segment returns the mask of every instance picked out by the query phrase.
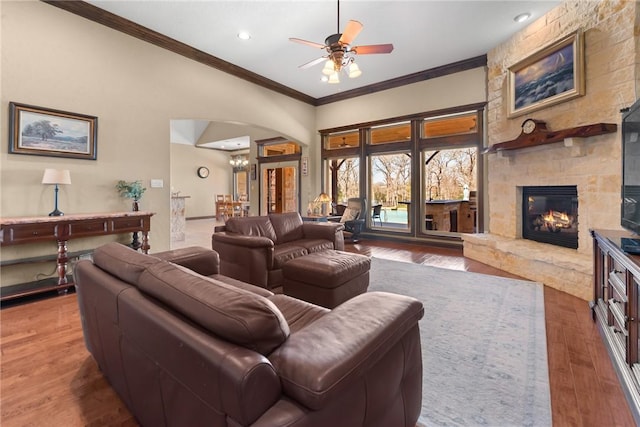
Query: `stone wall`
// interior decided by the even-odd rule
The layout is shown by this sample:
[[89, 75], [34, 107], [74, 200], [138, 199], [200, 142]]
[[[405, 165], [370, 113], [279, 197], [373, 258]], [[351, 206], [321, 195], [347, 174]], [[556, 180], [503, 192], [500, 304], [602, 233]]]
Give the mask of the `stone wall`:
[[[485, 200], [488, 205], [488, 225], [486, 234], [465, 238], [464, 253], [469, 257], [586, 299], [591, 297], [591, 258], [592, 245], [589, 228], [618, 229], [620, 220], [621, 150], [620, 129], [615, 133], [511, 151], [503, 154], [488, 154], [486, 159], [488, 174]], [[596, 123], [621, 123], [620, 109], [631, 105], [637, 99], [636, 88], [638, 61], [638, 37], [639, 7], [635, 1], [566, 1], [505, 42], [488, 53], [488, 83], [487, 136], [489, 145], [514, 139], [520, 134], [522, 122], [529, 117], [545, 121], [549, 130], [558, 130]], [[511, 119], [507, 117], [507, 75], [509, 67], [550, 44], [579, 29], [584, 34], [586, 92], [583, 96]], [[579, 248], [575, 250], [520, 240], [520, 188], [529, 185], [576, 185], [578, 190]]]

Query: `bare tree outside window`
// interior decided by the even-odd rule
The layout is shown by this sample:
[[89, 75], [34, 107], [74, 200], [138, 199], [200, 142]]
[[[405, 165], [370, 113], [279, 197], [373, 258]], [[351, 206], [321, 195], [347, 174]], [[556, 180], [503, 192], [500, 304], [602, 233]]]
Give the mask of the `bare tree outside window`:
[[340, 159], [338, 162], [337, 182], [338, 186], [338, 193], [336, 198], [336, 202], [346, 204], [347, 199], [354, 197], [359, 197], [359, 173], [360, 163], [359, 158], [348, 158], [346, 159]]
[[462, 199], [464, 195], [465, 185], [468, 191], [475, 191], [477, 187], [476, 169], [477, 165], [477, 150], [474, 146], [470, 148], [430, 151], [424, 153], [425, 165], [425, 198], [427, 201], [432, 200], [451, 200]]

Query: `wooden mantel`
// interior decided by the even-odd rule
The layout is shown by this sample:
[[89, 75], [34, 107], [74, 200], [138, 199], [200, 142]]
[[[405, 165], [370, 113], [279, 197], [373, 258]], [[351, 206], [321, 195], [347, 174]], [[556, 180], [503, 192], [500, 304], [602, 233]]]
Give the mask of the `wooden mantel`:
[[[523, 131], [518, 137], [512, 140], [495, 144], [483, 150], [481, 154], [494, 153], [504, 150], [512, 150], [548, 144], [562, 141], [568, 138], [582, 138], [595, 136], [609, 133], [613, 133], [617, 131], [617, 124], [605, 123], [598, 123], [565, 129], [557, 131], [549, 131], [543, 126], [538, 126], [532, 133], [528, 134]], [[538, 125], [545, 123], [537, 121]]]

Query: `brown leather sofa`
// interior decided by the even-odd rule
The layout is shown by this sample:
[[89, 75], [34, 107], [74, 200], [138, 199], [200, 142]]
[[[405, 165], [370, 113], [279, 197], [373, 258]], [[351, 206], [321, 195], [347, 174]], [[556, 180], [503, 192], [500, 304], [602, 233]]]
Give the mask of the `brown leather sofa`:
[[423, 305], [413, 298], [385, 293], [364, 293], [331, 310], [221, 276], [218, 269], [218, 253], [204, 248], [189, 248], [149, 256], [139, 253], [117, 243], [110, 243], [95, 250], [91, 260], [82, 260], [75, 266], [74, 275], [86, 345], [110, 383], [143, 426], [343, 426], [415, 426], [421, 407], [422, 365], [418, 321], [423, 315]]
[[217, 227], [212, 237], [212, 248], [220, 254], [220, 269], [222, 274], [258, 286], [280, 293], [283, 282], [282, 266], [289, 260], [315, 252], [323, 251], [329, 249], [344, 250], [344, 224], [331, 223], [303, 222], [299, 212], [291, 213], [270, 214], [266, 216], [238, 217], [229, 218], [224, 227]]

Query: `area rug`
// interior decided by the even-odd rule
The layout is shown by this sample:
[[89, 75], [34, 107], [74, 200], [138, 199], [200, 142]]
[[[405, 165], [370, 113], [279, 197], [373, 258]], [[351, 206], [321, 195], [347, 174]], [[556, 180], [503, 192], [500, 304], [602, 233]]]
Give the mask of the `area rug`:
[[369, 291], [384, 291], [412, 296], [424, 302], [425, 314], [420, 324], [423, 365], [423, 398], [419, 426], [552, 426], [547, 359], [543, 288], [539, 283], [373, 258]]

